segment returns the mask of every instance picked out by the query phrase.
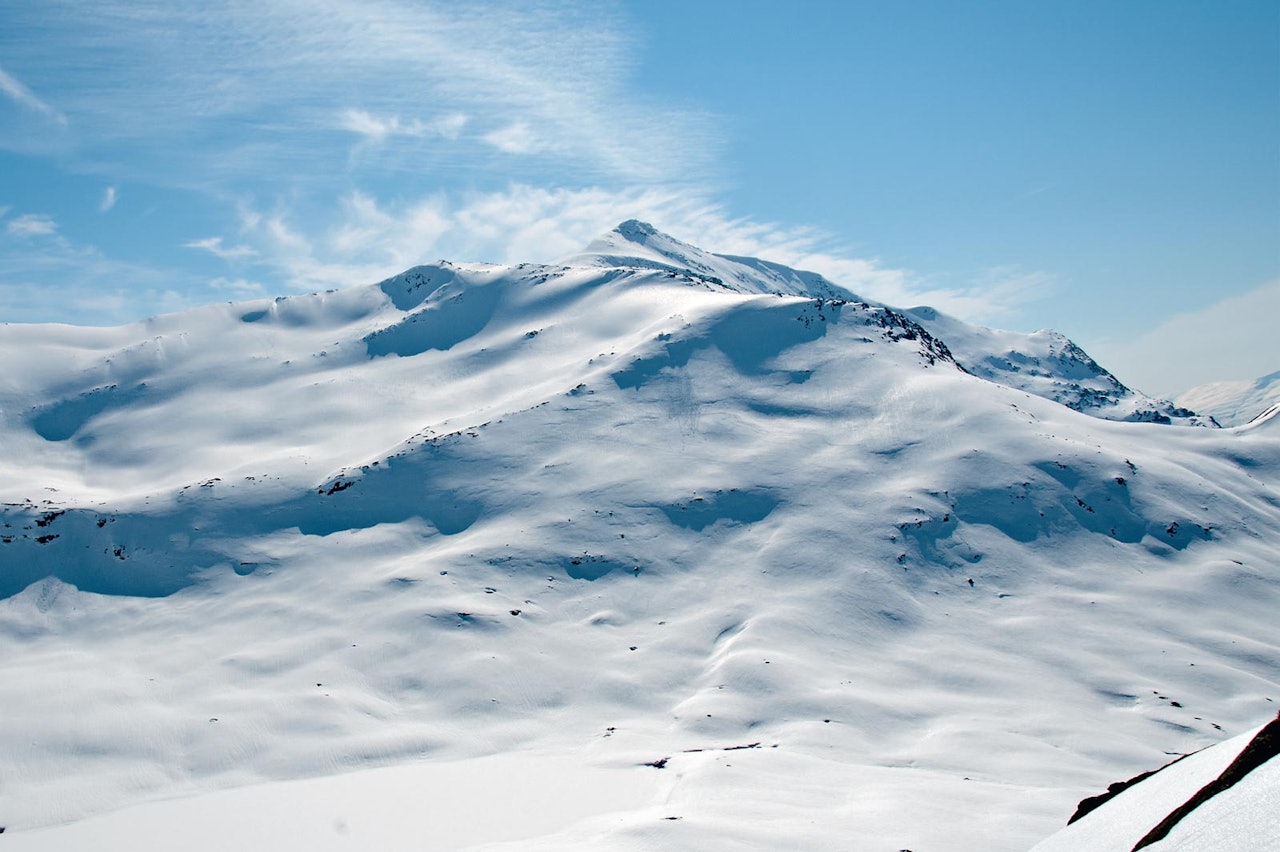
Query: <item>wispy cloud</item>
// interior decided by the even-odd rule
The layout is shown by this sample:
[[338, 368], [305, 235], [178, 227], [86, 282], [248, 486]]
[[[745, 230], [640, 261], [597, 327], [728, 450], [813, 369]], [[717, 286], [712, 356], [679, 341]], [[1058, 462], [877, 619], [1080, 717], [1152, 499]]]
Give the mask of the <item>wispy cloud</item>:
[[415, 138], [437, 137], [453, 140], [458, 138], [469, 120], [463, 113], [450, 113], [428, 122], [418, 119], [403, 121], [399, 115], [380, 117], [359, 109], [346, 109], [338, 115], [338, 127], [363, 137], [369, 141], [380, 143], [391, 137], [400, 136]]
[[98, 211], [104, 213], [109, 211], [115, 206], [117, 199], [117, 191], [115, 186], [108, 186], [104, 191], [98, 206]]
[[485, 134], [482, 138], [485, 142], [502, 152], [510, 154], [523, 154], [530, 153], [538, 149], [539, 142], [533, 130], [525, 122], [517, 122]]
[[57, 229], [57, 223], [52, 217], [44, 214], [24, 214], [9, 221], [5, 227], [9, 235], [27, 238], [53, 235]]
[[230, 261], [242, 260], [256, 255], [257, 251], [251, 247], [243, 245], [224, 246], [222, 237], [215, 236], [196, 240], [184, 243], [184, 247], [207, 251], [223, 260]]
[[[593, 180], [673, 180], [694, 167], [706, 171], [715, 142], [714, 123], [706, 116], [649, 102], [634, 89], [631, 42], [619, 7], [613, 3], [577, 4], [553, 0], [528, 4], [489, 0], [466, 4], [413, 2], [409, 0], [232, 0], [205, 6], [161, 0], [102, 0], [89, 8], [76, 0], [47, 0], [39, 5], [0, 10], [0, 51], [58, 84], [60, 106], [72, 120], [81, 150], [143, 153], [149, 178], [193, 182], [275, 178], [280, 181], [324, 163], [341, 171], [352, 132], [370, 141], [416, 141], [427, 162], [487, 166], [496, 151], [536, 151], [543, 163], [572, 171], [578, 184]], [[33, 106], [44, 103], [6, 75], [6, 91]], [[402, 151], [387, 151], [396, 166], [403, 165]], [[335, 95], [347, 103], [335, 112]]]
[[41, 99], [19, 80], [0, 67], [0, 91], [20, 105], [34, 111], [42, 114], [60, 124], [64, 125], [68, 123], [65, 115]]

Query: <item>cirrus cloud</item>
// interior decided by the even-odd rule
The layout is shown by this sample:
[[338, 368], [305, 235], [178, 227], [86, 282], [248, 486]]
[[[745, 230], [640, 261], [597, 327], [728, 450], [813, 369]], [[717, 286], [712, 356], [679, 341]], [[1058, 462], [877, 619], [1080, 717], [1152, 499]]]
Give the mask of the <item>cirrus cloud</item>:
[[[80, 157], [112, 156], [121, 169], [135, 169], [142, 177], [187, 186], [224, 188], [253, 181], [287, 185], [305, 173], [313, 180], [347, 168], [404, 167], [404, 151], [397, 149], [348, 161], [345, 134], [355, 133], [368, 142], [416, 141], [415, 159], [484, 171], [502, 152], [538, 153], [540, 166], [572, 171], [582, 180], [673, 180], [695, 168], [705, 172], [718, 135], [709, 116], [649, 102], [632, 87], [632, 40], [617, 3], [517, 2], [490, 0], [465, 4], [392, 0], [229, 0], [200, 6], [164, 0], [102, 0], [89, 8], [74, 0], [49, 0], [36, 6], [9, 4], [0, 7], [0, 51], [59, 91], [59, 104], [72, 126]], [[56, 113], [14, 78], [3, 75], [0, 89], [31, 108]]]
[[57, 223], [51, 216], [44, 214], [24, 214], [9, 221], [6, 226], [6, 230], [10, 235], [27, 238], [53, 235], [57, 230]]
[[222, 237], [210, 237], [195, 240], [184, 243], [184, 247], [202, 250], [208, 252], [225, 261], [235, 261], [255, 256], [258, 252], [251, 247], [242, 245], [224, 246]]
[[66, 116], [34, 94], [30, 89], [19, 80], [0, 67], [0, 92], [7, 96], [20, 105], [43, 115], [62, 125], [68, 124]]

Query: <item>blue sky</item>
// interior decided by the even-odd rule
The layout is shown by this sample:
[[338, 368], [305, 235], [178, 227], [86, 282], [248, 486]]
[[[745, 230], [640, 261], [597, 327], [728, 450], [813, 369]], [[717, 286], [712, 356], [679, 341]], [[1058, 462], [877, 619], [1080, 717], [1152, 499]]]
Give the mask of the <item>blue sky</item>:
[[200, 5], [152, 0], [0, 0], [0, 320], [110, 323], [205, 303], [365, 283], [429, 260], [552, 261], [624, 219], [637, 217], [709, 250], [755, 254], [819, 270], [863, 295], [905, 307], [927, 303], [973, 321], [1027, 330], [1050, 326], [1071, 335], [1128, 382], [1163, 395], [1209, 380], [1254, 378], [1280, 365], [1280, 7], [1275, 2], [1060, 2], [668, 2], [411, 2], [407, 0], [244, 0]]

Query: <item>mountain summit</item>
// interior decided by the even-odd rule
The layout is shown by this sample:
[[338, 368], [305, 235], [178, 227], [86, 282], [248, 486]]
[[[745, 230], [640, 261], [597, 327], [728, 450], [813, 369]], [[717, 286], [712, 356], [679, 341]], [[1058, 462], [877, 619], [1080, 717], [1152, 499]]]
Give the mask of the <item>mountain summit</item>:
[[853, 293], [832, 283], [817, 273], [800, 271], [756, 258], [714, 254], [683, 242], [641, 221], [629, 220], [590, 243], [584, 251], [561, 260], [565, 265], [610, 268], [648, 269], [686, 276], [703, 285], [744, 294], [779, 294], [851, 301], [858, 300]]
[[[1280, 610], [1280, 434], [1273, 420], [1229, 429], [1193, 428], [1193, 416], [1132, 417], [1149, 405], [1061, 336], [980, 330], [926, 309], [901, 310], [859, 299], [810, 272], [696, 249], [638, 222], [626, 222], [565, 263], [499, 266], [442, 262], [333, 292], [215, 305], [112, 329], [0, 324], [0, 673], [4, 680], [0, 822], [14, 851], [102, 845], [87, 836], [147, 845], [279, 848], [269, 831], [314, 848], [416, 849], [509, 842], [522, 849], [909, 848], [1022, 851], [1060, 827], [1084, 794], [1267, 721], [1280, 697], [1275, 613]], [[139, 841], [153, 816], [162, 840]]]

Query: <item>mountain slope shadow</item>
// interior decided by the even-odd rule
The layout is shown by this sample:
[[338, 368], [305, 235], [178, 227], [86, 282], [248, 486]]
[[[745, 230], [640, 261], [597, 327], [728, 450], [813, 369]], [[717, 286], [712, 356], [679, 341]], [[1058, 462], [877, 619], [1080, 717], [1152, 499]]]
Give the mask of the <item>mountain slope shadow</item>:
[[774, 494], [763, 491], [755, 492], [732, 489], [728, 491], [718, 491], [706, 497], [695, 497], [686, 502], [658, 507], [673, 525], [696, 531], [701, 531], [721, 521], [742, 524], [754, 523], [762, 520], [774, 511], [781, 502]]
[[82, 590], [101, 594], [146, 597], [166, 597], [199, 581], [213, 570], [252, 574], [262, 558], [251, 542], [257, 537], [296, 528], [302, 535], [321, 536], [420, 518], [443, 535], [454, 535], [471, 527], [482, 514], [484, 503], [445, 482], [460, 481], [448, 446], [428, 445], [411, 453], [328, 481], [323, 486], [266, 506], [242, 490], [252, 486], [211, 481], [200, 487], [185, 487], [167, 508], [151, 511], [114, 513], [106, 511], [25, 504], [0, 506], [0, 600], [18, 593], [32, 583], [53, 576]]
[[[477, 286], [473, 285], [431, 303], [390, 326], [371, 333], [363, 338], [368, 355], [373, 358], [394, 354], [403, 357], [410, 357], [431, 350], [447, 350], [482, 331], [492, 318], [502, 298], [502, 290], [498, 285]], [[435, 293], [443, 293], [443, 286]]]
[[475, 523], [483, 509], [482, 503], [444, 485], [425, 469], [427, 460], [415, 455], [386, 461], [376, 466], [361, 470], [358, 476], [337, 478], [313, 492], [268, 511], [273, 526], [284, 528], [296, 526], [302, 534], [323, 536], [342, 531], [367, 528], [384, 523], [395, 523], [416, 517], [428, 522], [444, 535], [454, 535], [464, 531]]
[[107, 411], [135, 403], [149, 391], [145, 384], [140, 384], [135, 387], [124, 389], [115, 384], [93, 389], [75, 397], [62, 400], [34, 411], [30, 420], [32, 427], [40, 437], [52, 442], [66, 441], [75, 436], [90, 420]]
[[35, 582], [51, 576], [85, 591], [101, 594], [143, 597], [166, 597], [192, 584], [200, 573], [219, 565], [245, 573], [245, 569], [224, 553], [190, 540], [186, 533], [197, 523], [190, 507], [157, 515], [134, 513], [113, 514], [86, 509], [47, 510], [28, 505], [4, 507], [0, 514], [6, 527], [0, 549], [0, 600], [11, 597]]
[[815, 301], [798, 306], [794, 302], [783, 304], [753, 302], [741, 305], [721, 315], [707, 328], [695, 336], [673, 341], [668, 334], [658, 338], [665, 343], [660, 353], [638, 359], [611, 376], [621, 389], [641, 388], [665, 369], [684, 367], [697, 351], [713, 347], [720, 350], [741, 374], [760, 375], [770, 372], [766, 363], [791, 347], [818, 339], [826, 333], [828, 317], [838, 320], [840, 304]]

